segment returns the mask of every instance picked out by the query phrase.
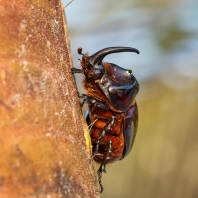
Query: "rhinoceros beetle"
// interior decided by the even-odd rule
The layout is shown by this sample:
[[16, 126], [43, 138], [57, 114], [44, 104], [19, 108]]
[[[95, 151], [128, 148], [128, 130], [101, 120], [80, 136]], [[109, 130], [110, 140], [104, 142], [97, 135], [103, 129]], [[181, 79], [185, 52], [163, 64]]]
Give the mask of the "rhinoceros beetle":
[[127, 47], [109, 47], [101, 50], [90, 56], [87, 54], [82, 54], [82, 48], [78, 48], [78, 53], [82, 55], [81, 65], [83, 69], [72, 68], [73, 73], [83, 73], [85, 77], [83, 83], [86, 91], [87, 92], [80, 97], [83, 98], [82, 105], [87, 102], [89, 110], [85, 114], [85, 116], [87, 123], [90, 127], [90, 133], [92, 144], [93, 159], [101, 165], [97, 171], [99, 184], [101, 189], [100, 191], [102, 194], [103, 188], [101, 180], [102, 176], [102, 172], [106, 172], [106, 164], [114, 162], [118, 160], [122, 160], [125, 156], [129, 154], [133, 144], [137, 130], [138, 122], [138, 110], [135, 98], [139, 90], [139, 85], [136, 79], [132, 74], [132, 70], [128, 70], [112, 63], [102, 62], [105, 56], [112, 53], [127, 52], [132, 52], [139, 53], [138, 49]]

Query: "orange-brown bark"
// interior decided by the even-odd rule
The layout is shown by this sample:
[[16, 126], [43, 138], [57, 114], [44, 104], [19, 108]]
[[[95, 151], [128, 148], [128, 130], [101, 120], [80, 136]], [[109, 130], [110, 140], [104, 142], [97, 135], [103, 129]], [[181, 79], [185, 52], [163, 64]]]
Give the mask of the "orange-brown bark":
[[72, 64], [69, 53], [67, 34], [67, 30], [65, 24], [60, 0], [43, 1], [45, 0], [36, 1], [14, 0], [12, 1], [1, 1], [0, 6], [0, 119], [0, 197], [4, 198], [13, 197], [78, 197], [97, 197], [97, 192], [94, 170], [90, 159], [89, 146], [86, 147], [81, 118], [79, 112], [81, 112], [74, 82], [70, 69]]

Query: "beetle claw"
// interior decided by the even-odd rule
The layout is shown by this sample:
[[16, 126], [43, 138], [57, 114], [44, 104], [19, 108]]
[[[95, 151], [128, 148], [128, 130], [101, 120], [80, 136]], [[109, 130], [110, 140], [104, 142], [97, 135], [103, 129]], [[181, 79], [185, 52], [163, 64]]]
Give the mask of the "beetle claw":
[[99, 171], [102, 172], [106, 173], [106, 164], [103, 164], [103, 162], [100, 166]]
[[100, 187], [100, 193], [102, 193], [104, 189], [102, 185], [101, 178], [102, 180], [102, 172], [98, 170], [97, 172], [96, 172], [98, 176], [98, 180]]

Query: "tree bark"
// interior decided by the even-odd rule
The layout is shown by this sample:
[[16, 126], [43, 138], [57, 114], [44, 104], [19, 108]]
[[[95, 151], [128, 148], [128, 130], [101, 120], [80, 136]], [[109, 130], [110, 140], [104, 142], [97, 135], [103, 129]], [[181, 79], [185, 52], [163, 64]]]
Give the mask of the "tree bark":
[[82, 119], [80, 106], [74, 80], [70, 70], [72, 63], [70, 54], [66, 23], [64, 18], [63, 9], [60, 0], [41, 1], [27, 0], [8, 1], [2, 0], [0, 3], [0, 197], [5, 198], [24, 197], [98, 197], [96, 179], [91, 157], [91, 147], [89, 137], [86, 130], [83, 131]]

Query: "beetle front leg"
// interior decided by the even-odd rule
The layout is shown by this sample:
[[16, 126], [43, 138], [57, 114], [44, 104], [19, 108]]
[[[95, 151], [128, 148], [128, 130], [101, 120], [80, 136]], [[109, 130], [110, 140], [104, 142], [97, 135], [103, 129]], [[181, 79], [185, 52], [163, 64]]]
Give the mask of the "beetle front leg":
[[79, 97], [83, 99], [82, 104], [81, 102], [81, 106], [82, 108], [84, 104], [89, 102], [92, 98], [85, 94], [83, 94]]
[[82, 108], [84, 104], [87, 103], [91, 103], [95, 104], [96, 100], [94, 97], [89, 96], [85, 94], [83, 94], [79, 97], [83, 99], [82, 104], [81, 102], [81, 106]]
[[102, 102], [96, 98], [89, 96], [85, 94], [83, 94], [79, 97], [83, 99], [83, 102], [81, 103], [81, 107], [86, 103], [91, 103], [95, 106], [94, 107], [92, 110], [93, 114], [95, 109], [96, 108], [98, 107], [104, 110], [109, 110], [109, 107], [105, 104], [103, 103], [105, 102]]
[[73, 68], [75, 67], [71, 68], [71, 70], [72, 74], [79, 73], [83, 73], [82, 70], [83, 69]]

